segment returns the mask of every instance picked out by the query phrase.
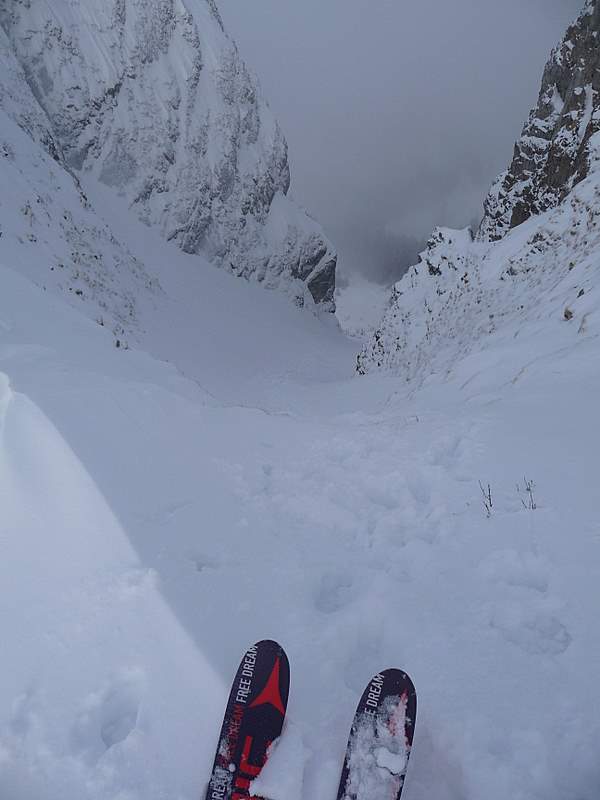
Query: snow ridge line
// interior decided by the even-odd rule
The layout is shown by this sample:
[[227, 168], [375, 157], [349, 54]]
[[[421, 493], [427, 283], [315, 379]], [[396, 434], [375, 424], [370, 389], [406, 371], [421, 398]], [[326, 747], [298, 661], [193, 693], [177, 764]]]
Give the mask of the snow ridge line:
[[12, 390], [10, 386], [10, 380], [6, 374], [0, 372], [0, 438], [3, 434], [5, 421], [7, 411], [13, 396]]

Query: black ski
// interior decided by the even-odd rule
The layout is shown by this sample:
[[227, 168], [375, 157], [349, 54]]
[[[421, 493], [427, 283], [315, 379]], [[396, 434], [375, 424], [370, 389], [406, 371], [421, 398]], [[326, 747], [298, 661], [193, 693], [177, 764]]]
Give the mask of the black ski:
[[337, 800], [400, 800], [412, 745], [416, 714], [416, 692], [411, 680], [406, 673], [396, 669], [388, 669], [374, 676], [365, 690], [356, 711], [349, 738], [338, 792]]
[[283, 648], [274, 641], [266, 640], [257, 643], [249, 649], [242, 660], [234, 680], [226, 710], [212, 773], [205, 800], [246, 800], [250, 795], [250, 784], [259, 774], [266, 761], [268, 748], [272, 742], [280, 736], [286, 711], [289, 689], [289, 663]]

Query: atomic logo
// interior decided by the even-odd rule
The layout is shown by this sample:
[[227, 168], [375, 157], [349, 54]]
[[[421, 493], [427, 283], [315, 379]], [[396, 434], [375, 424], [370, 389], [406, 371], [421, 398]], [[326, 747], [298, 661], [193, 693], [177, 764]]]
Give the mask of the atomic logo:
[[285, 715], [285, 708], [282, 701], [279, 687], [280, 681], [280, 659], [278, 656], [270, 676], [264, 688], [257, 698], [250, 704], [250, 708], [269, 704], [273, 706], [283, 715]]

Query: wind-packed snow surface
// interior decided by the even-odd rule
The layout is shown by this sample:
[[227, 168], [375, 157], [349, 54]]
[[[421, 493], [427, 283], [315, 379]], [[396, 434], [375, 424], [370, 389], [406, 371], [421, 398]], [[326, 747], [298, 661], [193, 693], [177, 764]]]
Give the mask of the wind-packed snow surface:
[[[266, 636], [279, 639], [291, 656], [292, 682], [288, 727], [270, 762], [269, 797], [334, 799], [348, 732], [358, 697], [370, 676], [384, 667], [399, 666], [411, 673], [419, 694], [420, 714], [404, 791], [406, 799], [596, 800], [600, 777], [598, 762], [600, 629], [595, 620], [600, 558], [597, 488], [600, 445], [596, 414], [600, 385], [595, 295], [589, 290], [585, 332], [577, 333], [583, 319], [555, 322], [551, 310], [526, 324], [517, 319], [419, 386], [393, 374], [354, 376], [354, 347], [332, 326], [290, 306], [284, 299], [197, 263], [141, 229], [129, 229], [129, 248], [164, 288], [137, 305], [144, 342], [138, 350], [116, 348], [113, 334], [4, 264], [0, 273], [0, 407], [0, 520], [3, 652], [0, 688], [0, 796], [12, 800], [191, 800], [200, 797], [209, 774], [230, 680], [247, 644]], [[89, 185], [85, 190], [120, 237], [126, 216], [106, 193]], [[479, 481], [493, 498], [488, 512]]]

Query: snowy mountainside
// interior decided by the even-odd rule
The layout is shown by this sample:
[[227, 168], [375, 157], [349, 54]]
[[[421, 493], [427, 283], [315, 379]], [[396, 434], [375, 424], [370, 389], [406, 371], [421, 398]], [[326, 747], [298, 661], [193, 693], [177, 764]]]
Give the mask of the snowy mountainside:
[[432, 372], [449, 373], [460, 359], [472, 352], [496, 346], [499, 338], [513, 336], [536, 337], [541, 354], [551, 348], [569, 347], [586, 338], [596, 338], [600, 332], [597, 256], [600, 251], [600, 228], [597, 210], [600, 206], [600, 181], [592, 176], [579, 184], [559, 208], [533, 218], [513, 230], [499, 242], [485, 243], [475, 240], [469, 228], [463, 231], [437, 229], [421, 257], [421, 263], [413, 267], [394, 288], [390, 305], [372, 338], [358, 356], [357, 369], [362, 374], [381, 368], [392, 369], [408, 381], [423, 382]]
[[49, 154], [57, 161], [61, 160], [60, 148], [52, 134], [49, 121], [32, 94], [24, 73], [15, 56], [4, 30], [0, 26], [0, 57], [2, 65], [0, 89], [0, 108], [4, 114], [23, 130], [34, 142], [42, 144]]
[[109, 3], [99, 0], [83, 4], [69, 0], [13, 3], [0, 2], [0, 21], [7, 33], [34, 94], [45, 111], [67, 161], [73, 169], [89, 173], [125, 196], [142, 221], [159, 226], [164, 236], [188, 253], [201, 253], [230, 272], [284, 290], [302, 305], [306, 300], [332, 311], [337, 256], [318, 225], [288, 198], [290, 178], [286, 141], [233, 43], [225, 33], [213, 0], [115, 0]]
[[119, 342], [140, 330], [135, 296], [145, 292], [150, 297], [160, 291], [158, 285], [94, 211], [73, 174], [67, 168], [60, 146], [52, 132], [47, 118], [32, 94], [22, 69], [15, 58], [4, 31], [0, 27], [0, 184], [3, 188], [0, 200], [0, 260], [17, 268], [43, 287], [64, 294], [70, 303], [83, 309], [87, 315], [110, 328]]
[[[598, 336], [597, 254], [600, 250], [598, 220], [600, 212], [600, 133], [596, 131], [600, 113], [595, 110], [597, 91], [591, 83], [582, 95], [582, 81], [597, 79], [599, 3], [590, 1], [576, 24], [569, 29], [564, 44], [554, 52], [546, 71], [538, 110], [533, 112], [522, 139], [517, 143], [514, 163], [486, 199], [486, 215], [477, 234], [440, 228], [435, 231], [419, 261], [394, 287], [389, 307], [371, 339], [358, 356], [357, 371], [362, 374], [381, 368], [390, 368], [409, 380], [424, 381], [431, 372], [449, 373], [460, 358], [480, 348], [493, 347], [500, 336], [536, 336], [541, 354], [549, 347], [568, 347], [580, 338]], [[566, 98], [552, 116], [548, 116], [549, 90]], [[543, 117], [547, 139], [531, 133]], [[527, 161], [523, 153], [534, 142], [538, 154]]]
[[[394, 664], [410, 671], [419, 693], [420, 712], [404, 797], [408, 800], [506, 800], [596, 800], [600, 703], [596, 689], [600, 631], [594, 620], [599, 560], [596, 485], [599, 464], [597, 339], [573, 333], [569, 346], [550, 349], [541, 359], [537, 339], [510, 335], [461, 359], [448, 381], [433, 375], [419, 391], [389, 373], [353, 378], [353, 345], [331, 323], [291, 307], [286, 299], [214, 269], [195, 270], [193, 257], [151, 244], [163, 266], [157, 273], [165, 289], [143, 341], [147, 351], [115, 349], [111, 333], [18, 273], [0, 264], [0, 573], [4, 651], [0, 685], [0, 796], [9, 800], [198, 799], [210, 769], [232, 672], [248, 643], [268, 635], [281, 641], [291, 658], [292, 682], [287, 728], [269, 764], [268, 787], [273, 800], [335, 797], [349, 725], [364, 683], [378, 670]], [[478, 481], [490, 484], [494, 507], [487, 515]], [[534, 481], [535, 509], [530, 507], [523, 476]]]
[[[173, 246], [127, 211], [129, 199], [98, 183], [93, 170], [72, 175], [63, 148], [10, 50], [0, 55], [0, 226], [0, 630], [0, 799], [22, 800], [196, 800], [204, 795], [232, 675], [247, 645], [266, 636], [279, 640], [291, 658], [291, 691], [286, 728], [270, 759], [262, 787], [269, 800], [334, 800], [353, 711], [368, 678], [390, 665], [408, 670], [419, 694], [419, 718], [402, 800], [597, 800], [599, 783], [600, 696], [597, 690], [600, 642], [596, 600], [600, 570], [597, 482], [600, 466], [597, 258], [600, 187], [593, 169], [560, 204], [526, 221], [493, 243], [464, 231], [438, 230], [418, 266], [396, 287], [385, 323], [361, 358], [366, 376], [355, 376], [356, 340], [343, 336], [332, 315], [305, 314], [279, 292], [266, 292]], [[135, 298], [135, 348], [115, 348], [115, 333], [94, 320], [105, 304], [128, 315], [127, 297]], [[368, 286], [369, 307], [356, 317], [356, 294], [341, 309], [367, 330], [381, 296]], [[276, 196], [269, 219], [273, 237], [286, 230], [288, 205]], [[91, 253], [88, 287], [75, 275], [78, 233], [83, 254]], [[11, 3], [14, 14], [46, 14], [46, 4]], [[79, 3], [101, 27], [108, 7]], [[19, 209], [33, 196], [41, 205], [33, 223]], [[64, 260], [68, 281], [49, 266], [53, 255]], [[112, 261], [96, 273], [94, 252]]]

